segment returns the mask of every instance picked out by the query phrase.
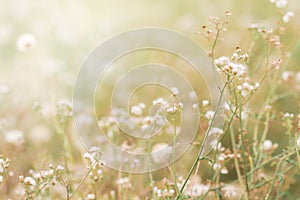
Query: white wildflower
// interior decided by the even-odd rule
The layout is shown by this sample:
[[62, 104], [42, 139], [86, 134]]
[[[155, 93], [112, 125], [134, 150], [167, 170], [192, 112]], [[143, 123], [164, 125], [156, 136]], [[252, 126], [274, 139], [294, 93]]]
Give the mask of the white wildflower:
[[146, 116], [144, 119], [144, 123], [146, 123], [148, 125], [152, 123], [152, 118], [150, 116]]
[[196, 101], [197, 99], [197, 95], [195, 91], [191, 91], [190, 93], [189, 91], [189, 97], [192, 101]]
[[224, 132], [222, 129], [215, 127], [211, 128], [211, 129], [209, 133], [210, 134], [222, 135]]
[[192, 103], [192, 107], [194, 110], [198, 110], [198, 104], [194, 103], [193, 105]]
[[[224, 105], [224, 109], [227, 111], [231, 111], [231, 109], [235, 110], [234, 109], [236, 108], [232, 106], [230, 102], [225, 102]], [[230, 104], [229, 105], [229, 103], [230, 103]], [[232, 107], [233, 107], [234, 108], [232, 108]]]
[[154, 100], [153, 101], [153, 105], [160, 105], [167, 106], [168, 104], [168, 102], [162, 98], [158, 98]]
[[141, 106], [135, 105], [131, 107], [131, 113], [137, 116], [138, 116], [142, 115], [143, 111], [144, 110], [140, 107]]
[[96, 198], [95, 194], [91, 193], [92, 194], [88, 194], [86, 197], [87, 200], [92, 200], [96, 199]]
[[262, 146], [262, 149], [265, 151], [271, 150], [273, 148], [273, 144], [272, 141], [268, 140], [265, 140]]
[[215, 171], [219, 171], [221, 169], [221, 165], [217, 163], [216, 162], [213, 166], [213, 170]]
[[116, 195], [116, 191], [115, 190], [111, 190], [110, 193], [111, 196], [115, 196]]
[[241, 76], [245, 74], [247, 69], [245, 65], [244, 64], [236, 63], [238, 64], [232, 63], [231, 62], [231, 67], [233, 68], [232, 70], [233, 74], [237, 74], [237, 75]]
[[202, 106], [205, 107], [205, 106], [209, 105], [209, 101], [205, 99], [205, 100], [202, 101]]
[[73, 115], [72, 108], [72, 103], [66, 99], [62, 99], [57, 102], [57, 111], [56, 115], [57, 115], [63, 118], [64, 117], [71, 117]]
[[183, 108], [183, 104], [184, 103], [180, 102], [177, 104], [178, 108], [182, 109]]
[[288, 2], [286, 1], [288, 0], [276, 0], [275, 4], [277, 8], [282, 8], [286, 7]]
[[220, 65], [221, 66], [228, 65], [230, 63], [230, 59], [228, 57], [224, 56], [221, 57], [215, 60], [215, 63], [218, 67]]
[[298, 137], [297, 142], [297, 146], [300, 147], [300, 137]]
[[173, 107], [169, 107], [167, 110], [168, 113], [171, 114], [176, 112], [177, 110], [177, 109], [174, 105]]
[[127, 188], [131, 187], [131, 185], [130, 181], [128, 177], [122, 177], [124, 178], [120, 178], [116, 180], [116, 184], [119, 185], [123, 186], [121, 187], [126, 187]]
[[179, 89], [175, 87], [172, 87], [171, 90], [174, 95], [178, 95], [179, 93]]
[[172, 147], [165, 143], [159, 143], [155, 145], [154, 145], [152, 149], [151, 155], [154, 162], [157, 163], [166, 162], [167, 160], [170, 156], [172, 152]]
[[200, 184], [196, 184], [192, 186], [191, 193], [192, 197], [200, 197], [202, 195], [206, 194], [209, 190], [210, 189], [209, 185]]
[[146, 107], [144, 103], [140, 102], [141, 103], [137, 103], [139, 104], [137, 105], [143, 109]]
[[64, 169], [64, 167], [60, 165], [59, 164], [56, 168], [57, 171], [63, 171]]
[[222, 154], [218, 156], [218, 160], [220, 161], [224, 161], [225, 159], [225, 158], [224, 154]]
[[24, 139], [23, 132], [19, 130], [11, 130], [6, 132], [5, 133], [5, 139], [7, 143], [13, 144], [17, 146], [22, 144], [24, 143]]
[[215, 112], [213, 111], [207, 111], [205, 114], [205, 118], [209, 120], [212, 120], [214, 116]]
[[290, 11], [286, 13], [285, 13], [282, 18], [283, 22], [287, 23], [290, 22], [291, 18], [294, 17], [294, 13]]
[[27, 185], [35, 186], [36, 185], [36, 181], [31, 177], [25, 177], [24, 179], [24, 183]]
[[17, 48], [21, 51], [26, 51], [34, 47], [36, 44], [37, 43], [36, 40], [35, 36], [33, 34], [25, 33], [27, 34], [23, 34], [18, 38], [17, 43]]
[[289, 118], [293, 119], [294, 118], [294, 114], [292, 113], [290, 113], [286, 112], [283, 117], [285, 118]]
[[229, 173], [226, 167], [223, 167], [220, 171], [221, 174], [228, 174]]
[[238, 198], [242, 193], [242, 192], [237, 186], [231, 185], [225, 185], [221, 190], [224, 192], [224, 196], [230, 199], [240, 199]]

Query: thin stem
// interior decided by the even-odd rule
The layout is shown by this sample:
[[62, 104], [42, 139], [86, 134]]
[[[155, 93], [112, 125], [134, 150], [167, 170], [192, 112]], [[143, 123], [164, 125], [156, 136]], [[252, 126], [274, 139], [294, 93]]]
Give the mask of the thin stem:
[[275, 174], [272, 181], [271, 185], [267, 194], [265, 198], [265, 200], [269, 200], [271, 195], [271, 193], [274, 187], [275, 181], [277, 177], [278, 173], [282, 163], [283, 159], [280, 159], [280, 161], [277, 166], [275, 172]]
[[93, 168], [96, 163], [92, 166], [91, 167], [84, 178], [83, 178], [77, 187], [70, 196], [69, 199], [71, 200], [75, 195], [79, 189], [81, 187], [88, 177], [90, 173], [93, 169]]
[[242, 176], [240, 171], [238, 158], [237, 155], [237, 149], [235, 139], [234, 132], [232, 126], [230, 126], [230, 135], [231, 141], [234, 157], [234, 163], [237, 175], [239, 182], [240, 185], [244, 185], [243, 184]]
[[[203, 158], [202, 155], [205, 145], [206, 147], [206, 142], [208, 138], [209, 132], [211, 129], [217, 113], [219, 111], [217, 110], [214, 114], [210, 124], [206, 133], [199, 151], [197, 157], [194, 162], [191, 169], [190, 170], [187, 177], [186, 178], [182, 186], [176, 199], [177, 200], [181, 199], [183, 191], [186, 185], [192, 174], [192, 173], [197, 165], [198, 161], [199, 163], [202, 158]], [[224, 86], [221, 91], [221, 94], [218, 101], [217, 108], [219, 108], [222, 101], [222, 98], [224, 94], [225, 88], [227, 87], [228, 83], [227, 81], [224, 85]]]
[[[173, 174], [174, 184], [176, 191], [177, 195], [179, 193], [179, 189], [177, 183], [176, 165], [176, 152], [177, 140], [176, 142], [177, 134], [177, 130], [176, 121], [177, 117], [175, 116], [174, 115], [173, 124], [173, 138], [174, 136], [173, 143]], [[177, 115], [177, 113], [174, 114]]]
[[242, 105], [239, 110], [240, 111], [239, 114], [240, 133], [241, 137], [242, 147], [242, 153], [244, 168], [244, 174], [246, 186], [246, 190], [247, 194], [246, 199], [249, 199], [249, 187], [247, 173], [246, 154], [245, 156], [245, 142], [243, 130], [242, 113]]

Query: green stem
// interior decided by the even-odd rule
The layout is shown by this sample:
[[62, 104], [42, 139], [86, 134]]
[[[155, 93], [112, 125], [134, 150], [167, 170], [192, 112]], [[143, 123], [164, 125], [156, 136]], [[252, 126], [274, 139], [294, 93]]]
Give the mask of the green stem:
[[208, 138], [209, 132], [211, 129], [214, 121], [216, 117], [216, 115], [221, 104], [225, 89], [227, 87], [228, 83], [227, 81], [224, 85], [224, 86], [221, 91], [221, 94], [218, 101], [217, 108], [216, 112], [215, 112], [211, 122], [206, 133], [199, 151], [197, 157], [194, 162], [182, 186], [176, 199], [177, 200], [181, 199], [182, 198], [182, 194], [185, 187], [192, 174], [192, 173], [197, 165], [198, 161], [199, 163], [202, 158], [203, 158], [202, 155], [205, 145], [206, 147], [206, 142]]
[[244, 168], [244, 174], [246, 186], [246, 190], [247, 194], [246, 199], [249, 199], [249, 188], [247, 172], [247, 167], [245, 151], [245, 142], [243, 130], [242, 113], [242, 104], [239, 109], [239, 117], [240, 131], [242, 146], [242, 153]]
[[243, 182], [239, 166], [239, 163], [237, 155], [237, 149], [235, 139], [234, 132], [232, 126], [230, 126], [230, 135], [232, 146], [234, 157], [234, 163], [237, 175], [239, 182], [240, 185], [243, 185]]
[[174, 123], [173, 126], [173, 133], [174, 137], [173, 142], [173, 176], [175, 189], [177, 194], [179, 193], [179, 189], [177, 183], [176, 165], [176, 153], [177, 139], [176, 141], [177, 136], [177, 132], [176, 128], [177, 130], [176, 123], [176, 115], [173, 120], [174, 120], [173, 123]]

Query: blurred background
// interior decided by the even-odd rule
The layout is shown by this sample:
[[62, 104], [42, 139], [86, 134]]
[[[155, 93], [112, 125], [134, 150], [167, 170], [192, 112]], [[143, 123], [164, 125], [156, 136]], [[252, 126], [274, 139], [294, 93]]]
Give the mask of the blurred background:
[[[202, 26], [207, 24], [209, 16], [225, 17], [225, 10], [232, 13], [229, 20], [228, 30], [222, 35], [221, 40], [216, 49], [216, 58], [223, 55], [230, 56], [236, 44], [246, 51], [251, 47], [253, 36], [248, 29], [252, 24], [259, 24], [268, 28], [274, 27], [282, 14], [288, 11], [294, 12], [294, 16], [286, 27], [288, 32], [286, 48], [297, 42], [300, 24], [300, 6], [298, 0], [289, 0], [286, 8], [280, 10], [268, 0], [253, 0], [249, 1], [233, 0], [192, 0], [188, 1], [176, 0], [133, 0], [129, 1], [113, 0], [109, 1], [99, 0], [89, 0], [85, 1], [73, 0], [39, 0], [0, 0], [0, 153], [12, 158], [12, 165], [18, 175], [25, 173], [32, 168], [39, 167], [49, 160], [60, 160], [60, 147], [56, 145], [60, 139], [56, 134], [56, 130], [52, 123], [52, 116], [56, 108], [56, 102], [62, 99], [66, 99], [71, 102], [73, 87], [82, 63], [92, 50], [100, 43], [118, 33], [141, 27], [158, 27], [172, 29], [183, 33], [197, 41], [205, 50], [209, 51], [211, 43], [198, 34]], [[298, 98], [286, 97], [276, 103], [277, 108], [283, 112], [292, 112], [297, 110]], [[296, 46], [287, 69], [295, 72], [299, 71], [300, 57], [300, 45]], [[262, 90], [260, 98], [255, 99], [257, 110], [264, 97], [263, 92], [268, 90], [268, 85]], [[274, 127], [274, 141], [280, 141], [283, 137], [276, 128], [276, 122]], [[294, 83], [291, 91], [299, 94], [300, 76], [298, 82]], [[74, 148], [75, 159], [81, 160], [80, 148]], [[262, 46], [257, 45], [254, 53], [259, 60]], [[74, 126], [69, 126], [70, 132], [74, 132]], [[185, 166], [182, 172], [186, 172], [190, 168]], [[286, 91], [284, 85], [281, 90]], [[14, 137], [9, 137], [8, 133]]]

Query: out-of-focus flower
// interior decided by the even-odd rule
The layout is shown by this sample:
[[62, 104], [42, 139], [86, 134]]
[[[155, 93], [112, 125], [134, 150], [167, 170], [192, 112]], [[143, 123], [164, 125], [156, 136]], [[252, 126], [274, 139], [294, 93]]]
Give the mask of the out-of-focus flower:
[[163, 106], [168, 107], [168, 103], [165, 99], [161, 98], [156, 98], [158, 99], [153, 100], [153, 105], [162, 105]]
[[253, 92], [257, 90], [260, 85], [258, 82], [254, 83], [255, 84], [249, 83], [247, 81], [243, 83], [242, 84], [237, 86], [237, 88], [240, 92], [243, 97], [247, 97], [249, 95]]
[[131, 186], [130, 179], [127, 177], [122, 177], [124, 178], [120, 178], [116, 180], [117, 185], [120, 185], [124, 188], [130, 188]]
[[191, 191], [192, 197], [200, 197], [200, 196], [205, 194], [209, 191], [210, 187], [209, 185], [199, 184], [195, 184], [194, 186], [193, 184]]
[[205, 106], [209, 105], [209, 101], [205, 99], [205, 100], [202, 101], [202, 106], [205, 107]]
[[170, 156], [172, 152], [172, 147], [165, 143], [159, 143], [155, 145], [154, 145], [152, 149], [151, 155], [153, 159], [154, 162], [157, 163], [166, 162], [167, 160]]
[[179, 89], [175, 87], [172, 87], [171, 90], [174, 95], [178, 95], [179, 93]]
[[220, 171], [221, 174], [228, 174], [229, 173], [226, 167], [223, 167]]
[[282, 74], [282, 79], [283, 81], [287, 81], [291, 78], [293, 77], [294, 73], [289, 71], [284, 71]]
[[73, 115], [73, 110], [72, 103], [69, 101], [65, 99], [63, 99], [58, 101], [56, 106], [56, 110], [55, 117], [56, 115], [61, 123], [65, 123], [67, 120], [68, 119]]
[[86, 200], [92, 200], [96, 199], [96, 198], [95, 194], [91, 193], [92, 194], [89, 194], [86, 196]]
[[221, 189], [224, 193], [224, 196], [228, 198], [229, 199], [239, 199], [240, 195], [241, 197], [242, 192], [240, 188], [234, 185], [226, 185]]
[[275, 3], [275, 6], [278, 8], [282, 8], [286, 7], [287, 3], [288, 3], [287, 0], [270, 0], [271, 3]]
[[142, 107], [138, 105], [135, 105], [131, 107], [131, 113], [137, 116], [138, 116], [142, 115], [143, 111], [143, 108]]
[[4, 95], [9, 93], [10, 92], [10, 88], [8, 86], [4, 85], [0, 85], [0, 94], [3, 94]]
[[214, 116], [215, 112], [213, 111], [207, 111], [205, 114], [205, 118], [209, 120], [212, 120]]
[[216, 162], [213, 166], [213, 170], [215, 171], [219, 171], [221, 169], [221, 165], [217, 163]]
[[224, 132], [222, 129], [215, 127], [211, 128], [211, 129], [209, 133], [210, 134], [222, 135]]
[[19, 37], [17, 41], [17, 48], [21, 51], [26, 51], [33, 48], [35, 45], [36, 47], [36, 39], [34, 35], [33, 34], [25, 33], [27, 34], [23, 34], [20, 36]]
[[36, 185], [36, 181], [31, 177], [25, 177], [24, 180], [23, 179], [25, 185], [35, 186]]
[[5, 141], [8, 143], [13, 144], [17, 146], [23, 144], [24, 142], [24, 136], [22, 131], [18, 130], [11, 130], [6, 132], [5, 133]]
[[263, 151], [267, 151], [277, 148], [278, 144], [277, 143], [273, 144], [271, 140], [265, 140], [262, 145], [262, 149]]
[[288, 3], [287, 0], [277, 0], [275, 3], [276, 7], [278, 8], [282, 8], [286, 7], [287, 3]]
[[290, 22], [291, 18], [294, 17], [294, 13], [290, 11], [286, 13], [285, 13], [282, 18], [283, 22], [287, 23]]
[[196, 101], [197, 99], [197, 95], [195, 91], [191, 91], [190, 93], [189, 91], [189, 97], [192, 101]]
[[273, 146], [272, 141], [268, 140], [265, 140], [262, 147], [264, 151], [270, 150], [272, 147]]

